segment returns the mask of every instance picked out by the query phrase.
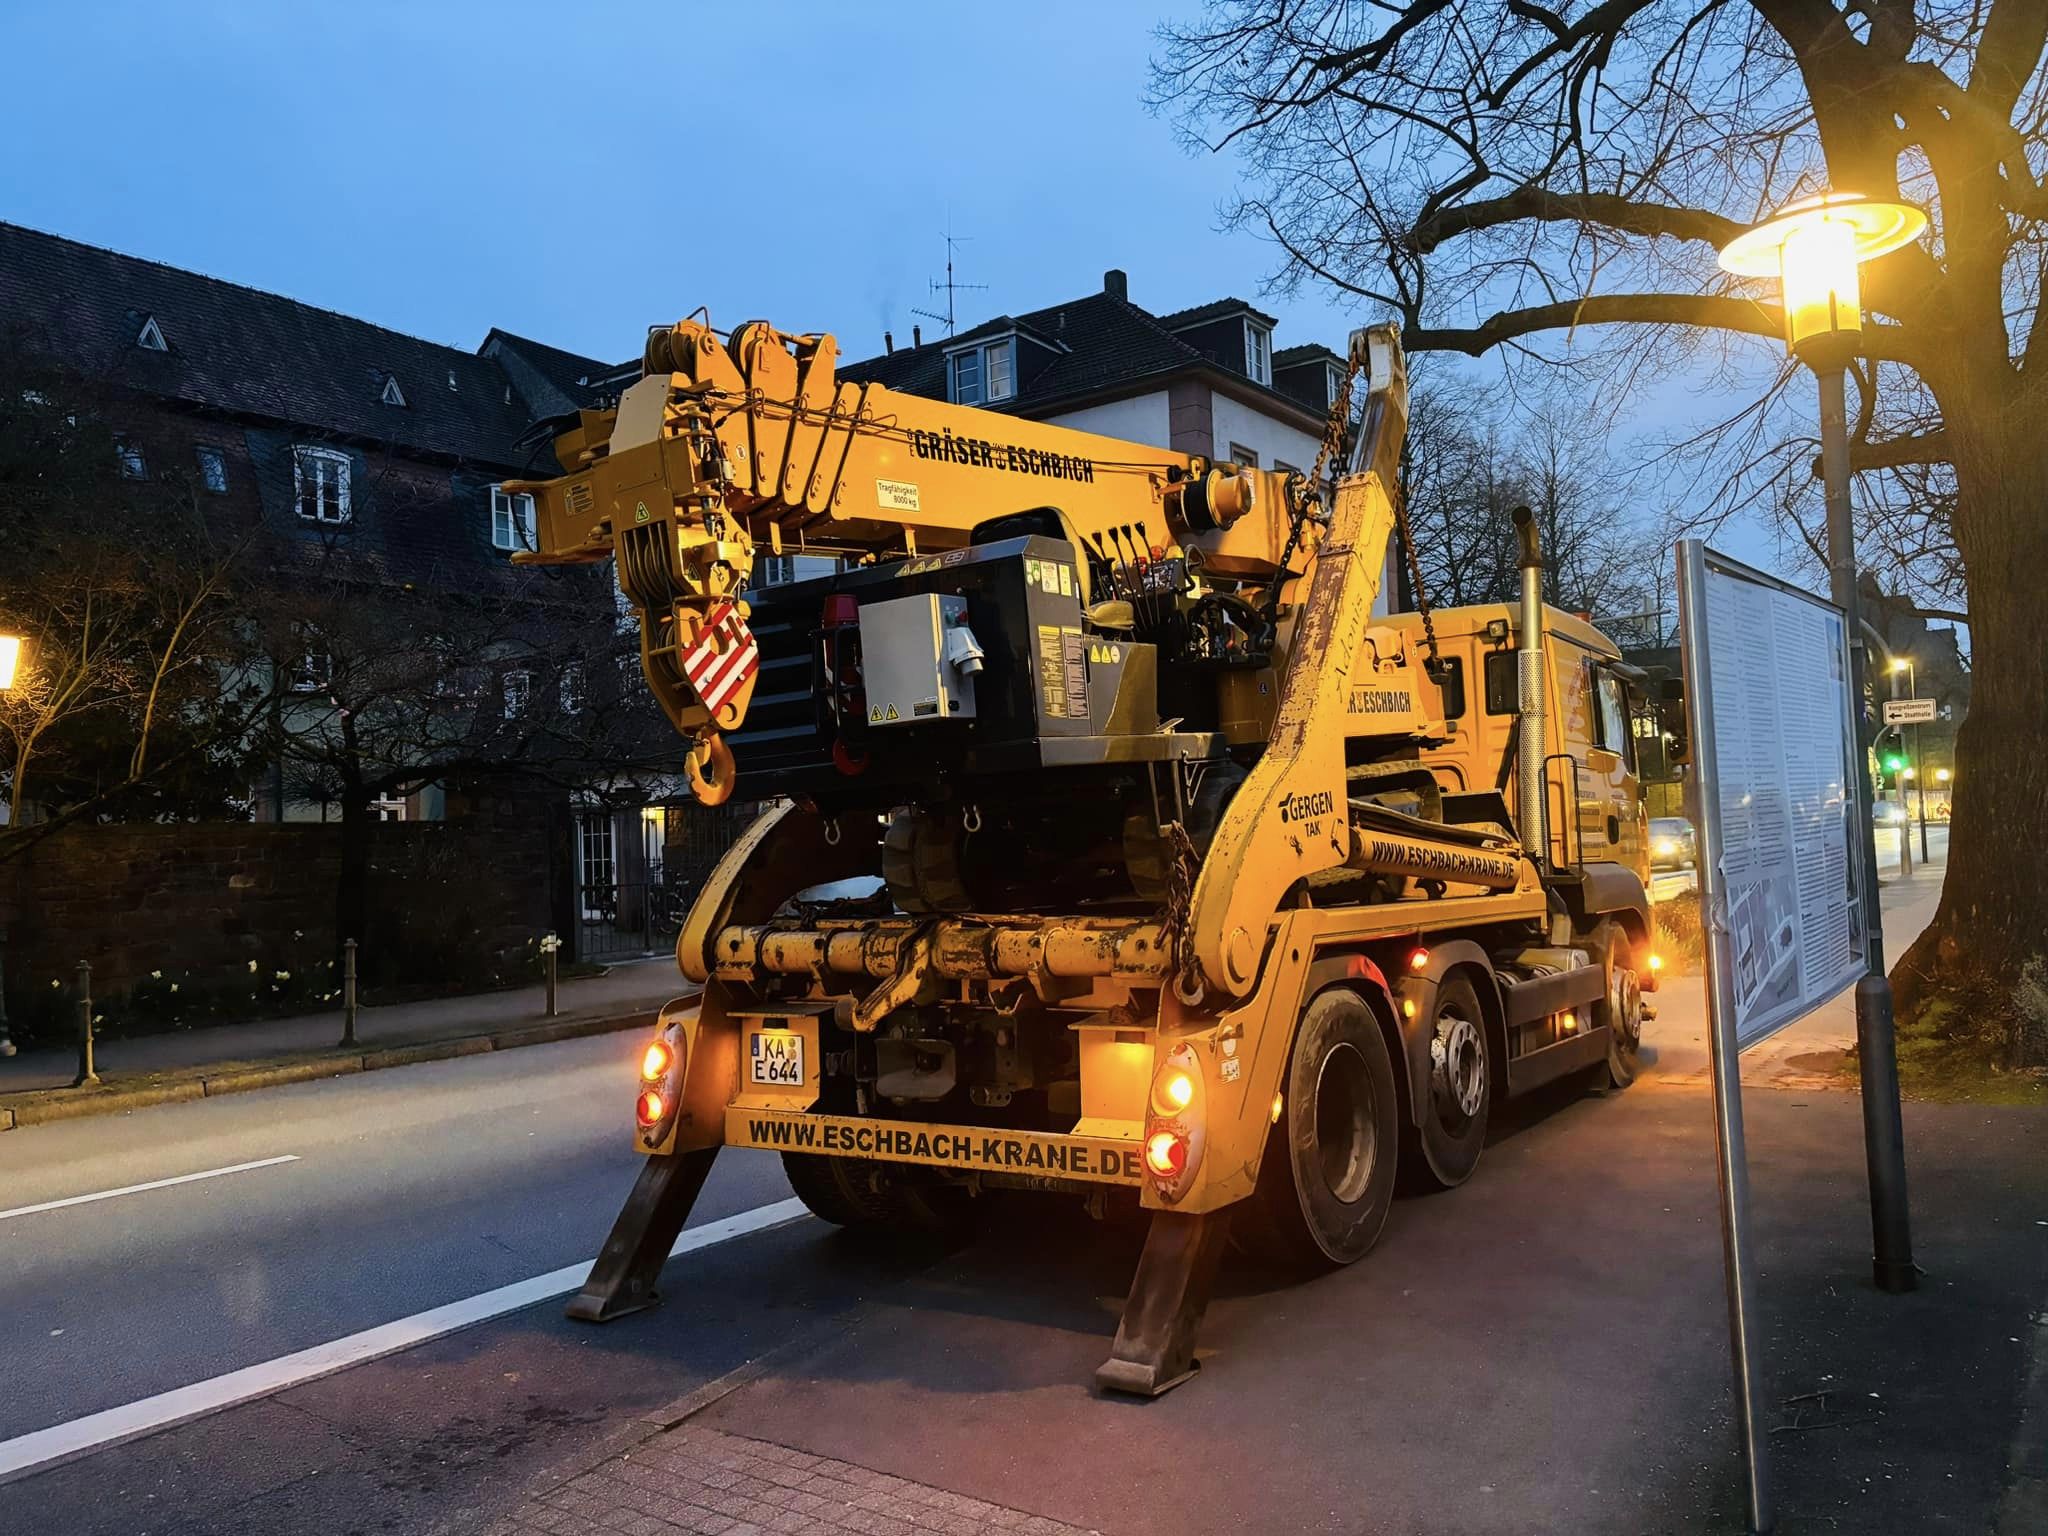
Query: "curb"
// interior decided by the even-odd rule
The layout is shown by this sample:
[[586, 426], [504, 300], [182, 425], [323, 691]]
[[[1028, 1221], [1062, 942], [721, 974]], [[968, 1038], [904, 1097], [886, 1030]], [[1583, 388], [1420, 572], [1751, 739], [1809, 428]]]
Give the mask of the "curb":
[[651, 1027], [659, 1008], [641, 1008], [628, 1013], [554, 1020], [529, 1026], [346, 1054], [326, 1055], [211, 1073], [175, 1082], [142, 1084], [0, 1108], [0, 1132], [39, 1124], [131, 1110], [335, 1077]]

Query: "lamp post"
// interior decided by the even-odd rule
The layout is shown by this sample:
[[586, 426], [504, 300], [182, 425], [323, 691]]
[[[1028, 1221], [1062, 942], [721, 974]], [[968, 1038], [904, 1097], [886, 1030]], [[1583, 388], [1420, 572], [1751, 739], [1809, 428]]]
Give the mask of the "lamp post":
[[[1921, 725], [1917, 721], [1912, 724], [1911, 758], [1913, 767], [1908, 777], [1915, 779], [1915, 799], [1920, 836], [1920, 855], [1923, 865], [1929, 861], [1925, 790], [1924, 762], [1922, 756]], [[1917, 677], [1912, 659], [1896, 656], [1891, 663], [1895, 687], [1897, 673], [1903, 667], [1908, 677], [1907, 698], [1917, 699]]]
[[[16, 634], [0, 632], [0, 692], [13, 691], [21, 674], [22, 660], [26, 648], [24, 638]], [[6, 937], [6, 923], [0, 920], [0, 1058], [16, 1055], [16, 1047], [11, 1040], [6, 1006], [4, 965]]]
[[[1905, 737], [1906, 727], [1902, 724], [1899, 728], [1902, 760], [1898, 779], [1899, 795], [1899, 831], [1902, 873], [1909, 876], [1911, 872], [1910, 831], [1906, 797], [1906, 784], [1914, 778], [1913, 768], [1905, 765], [1907, 749]], [[1894, 700], [1900, 699], [1899, 682], [1901, 672], [1907, 675], [1907, 698], [1917, 697], [1916, 678], [1911, 659], [1893, 655], [1888, 664], [1891, 688], [1890, 697]], [[1914, 746], [1912, 757], [1917, 762], [1918, 728], [1916, 724], [1912, 729]], [[1928, 857], [1923, 830], [1921, 856], [1923, 864]]]
[[[1927, 227], [1925, 214], [1911, 206], [1837, 192], [1803, 200], [1737, 236], [1720, 252], [1721, 267], [1736, 275], [1780, 279], [1789, 350], [1813, 371], [1818, 382], [1832, 601], [1844, 614], [1850, 643], [1853, 716], [1862, 722], [1867, 650], [1862, 632], [1852, 523], [1845, 373], [1859, 348], [1861, 328], [1859, 264], [1908, 245]], [[1859, 818], [1862, 859], [1860, 900], [1866, 973], [1855, 988], [1858, 1052], [1872, 1217], [1874, 1281], [1885, 1292], [1908, 1292], [1917, 1284], [1911, 1249], [1891, 991], [1884, 966], [1874, 827], [1867, 813]], [[1855, 755], [1866, 806], [1870, 798], [1867, 737]]]

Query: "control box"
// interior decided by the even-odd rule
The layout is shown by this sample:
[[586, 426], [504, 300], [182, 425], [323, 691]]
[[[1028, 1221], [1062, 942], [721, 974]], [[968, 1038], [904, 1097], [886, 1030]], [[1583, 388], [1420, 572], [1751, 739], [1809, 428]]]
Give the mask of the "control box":
[[969, 626], [967, 599], [960, 595], [929, 592], [860, 605], [859, 630], [870, 728], [886, 728], [942, 720], [972, 720], [976, 715], [975, 677], [983, 668], [983, 653]]

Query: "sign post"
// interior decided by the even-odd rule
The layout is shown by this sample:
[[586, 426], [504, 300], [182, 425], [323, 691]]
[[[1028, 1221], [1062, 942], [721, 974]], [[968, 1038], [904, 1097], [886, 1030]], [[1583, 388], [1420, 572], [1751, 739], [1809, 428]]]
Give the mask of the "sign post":
[[1858, 981], [1867, 966], [1861, 839], [1860, 751], [1851, 706], [1847, 629], [1840, 609], [1687, 540], [1678, 545], [1681, 644], [1694, 764], [1690, 807], [1698, 837], [1725, 1280], [1749, 1527], [1761, 1533], [1772, 1525], [1766, 1438], [1757, 1425], [1755, 1301], [1739, 1054]]

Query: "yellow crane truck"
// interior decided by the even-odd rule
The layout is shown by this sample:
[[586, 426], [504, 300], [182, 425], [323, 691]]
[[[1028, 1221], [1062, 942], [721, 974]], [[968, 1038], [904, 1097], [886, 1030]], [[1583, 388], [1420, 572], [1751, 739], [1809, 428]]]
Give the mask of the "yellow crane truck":
[[[642, 376], [609, 407], [554, 423], [560, 477], [534, 482], [540, 562], [615, 562], [653, 694], [687, 741], [686, 779], [706, 803], [745, 791], [768, 806], [717, 866], [682, 927], [677, 963], [704, 993], [664, 1010], [645, 1053], [633, 1137], [646, 1163], [571, 1316], [601, 1321], [654, 1302], [654, 1282], [721, 1145], [775, 1149], [807, 1207], [836, 1224], [950, 1224], [986, 1190], [1017, 1187], [1141, 1204], [1149, 1229], [1100, 1388], [1157, 1395], [1192, 1374], [1196, 1333], [1225, 1240], [1295, 1266], [1357, 1261], [1382, 1233], [1397, 1178], [1452, 1187], [1471, 1175], [1501, 1100], [1572, 1072], [1629, 1082], [1652, 975], [1643, 810], [1633, 770], [1628, 669], [1593, 627], [1544, 604], [1535, 524], [1518, 512], [1521, 603], [1374, 618], [1386, 553], [1401, 518], [1394, 473], [1407, 423], [1406, 371], [1393, 327], [1361, 331], [1313, 473], [1266, 470], [1097, 436], [839, 379], [833, 338], [690, 320], [649, 335]], [[834, 575], [755, 589], [760, 551], [834, 555]]]

